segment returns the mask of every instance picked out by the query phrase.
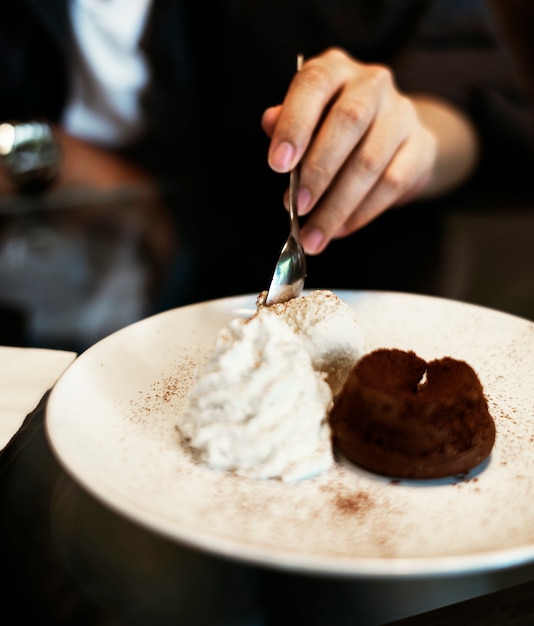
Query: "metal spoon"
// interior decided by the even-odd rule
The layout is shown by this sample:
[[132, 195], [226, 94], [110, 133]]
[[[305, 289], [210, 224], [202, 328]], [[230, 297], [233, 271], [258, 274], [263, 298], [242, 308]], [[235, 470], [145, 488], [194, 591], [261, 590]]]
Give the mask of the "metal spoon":
[[[289, 197], [289, 210], [290, 232], [288, 239], [283, 247], [275, 269], [265, 301], [266, 306], [287, 301], [299, 295], [302, 291], [306, 274], [306, 263], [305, 254], [301, 242], [297, 210], [297, 194], [299, 179], [298, 165], [290, 172]], [[297, 63], [297, 72], [302, 68], [303, 56], [298, 54]]]

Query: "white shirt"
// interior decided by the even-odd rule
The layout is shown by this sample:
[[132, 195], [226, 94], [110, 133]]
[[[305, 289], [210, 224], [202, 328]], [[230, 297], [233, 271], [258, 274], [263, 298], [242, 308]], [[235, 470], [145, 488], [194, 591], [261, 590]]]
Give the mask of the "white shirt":
[[147, 61], [139, 45], [144, 30], [152, 0], [69, 0], [69, 10], [73, 32], [77, 45], [70, 59], [71, 91], [61, 124], [66, 131], [78, 137], [109, 146], [119, 147], [127, 144], [137, 137], [142, 129], [142, 118], [139, 97], [149, 80], [149, 73]]

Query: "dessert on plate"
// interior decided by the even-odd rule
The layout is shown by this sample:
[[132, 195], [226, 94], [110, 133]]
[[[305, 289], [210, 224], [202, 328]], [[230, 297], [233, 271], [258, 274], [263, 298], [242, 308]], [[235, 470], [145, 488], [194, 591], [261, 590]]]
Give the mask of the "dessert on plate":
[[[282, 317], [294, 332], [302, 338], [316, 370], [326, 373], [328, 382], [334, 396], [339, 392], [348, 374], [363, 353], [363, 337], [355, 311], [330, 290], [314, 290], [309, 295], [294, 298], [286, 302], [269, 306], [269, 310]], [[262, 296], [260, 295], [259, 302], [261, 307]]]
[[377, 473], [393, 477], [419, 479], [437, 478], [465, 474], [482, 462], [489, 455], [495, 440], [495, 424], [489, 412], [482, 385], [475, 371], [465, 362], [447, 357], [426, 362], [413, 352], [394, 349], [378, 349], [364, 356], [355, 366], [349, 375], [329, 416], [334, 444], [345, 457], [357, 465]]
[[360, 329], [353, 310], [330, 291], [317, 291], [294, 299], [284, 305], [262, 306], [260, 295], [256, 314], [247, 319], [233, 319], [219, 333], [215, 346], [190, 395], [188, 406], [178, 421], [178, 427], [185, 442], [198, 458], [210, 467], [257, 479], [270, 478], [294, 481], [312, 477], [328, 469], [334, 463], [328, 417], [334, 394], [338, 392], [346, 376], [363, 352], [363, 343]]
[[428, 479], [465, 474], [487, 458], [495, 442], [495, 428], [479, 378], [471, 366], [464, 362], [447, 357], [427, 362], [413, 352], [390, 348], [377, 349], [363, 356], [362, 334], [354, 310], [331, 291], [317, 290], [284, 303], [266, 307], [264, 292], [258, 297], [256, 314], [246, 319], [233, 319], [219, 332], [215, 346], [190, 395], [188, 405], [177, 423], [184, 442], [198, 459], [212, 468], [256, 479], [275, 478], [290, 482], [313, 477], [329, 469], [334, 463], [333, 449], [337, 449], [352, 463], [379, 474], [397, 478]]

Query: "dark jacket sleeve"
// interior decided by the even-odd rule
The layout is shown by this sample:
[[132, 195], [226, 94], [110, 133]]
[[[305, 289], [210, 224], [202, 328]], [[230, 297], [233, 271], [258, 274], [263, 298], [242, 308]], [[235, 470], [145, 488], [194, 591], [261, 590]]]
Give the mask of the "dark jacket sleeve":
[[15, 2], [0, 2], [0, 120], [32, 118], [43, 116], [58, 122], [67, 94], [67, 69], [66, 64], [70, 46], [70, 32], [66, 2], [62, 0], [49, 0], [45, 3], [38, 0], [19, 0]]
[[458, 2], [440, 0], [429, 3], [411, 42], [400, 50], [392, 60], [399, 85], [405, 91], [432, 94], [452, 103], [467, 114], [477, 129], [481, 143], [481, 159], [475, 181], [488, 186], [500, 186], [504, 192], [512, 186], [514, 192], [523, 193], [518, 187], [525, 187], [534, 161], [534, 118], [532, 96], [521, 74], [521, 66], [510, 45], [514, 40], [504, 36], [500, 16], [491, 11], [487, 3], [481, 0]]

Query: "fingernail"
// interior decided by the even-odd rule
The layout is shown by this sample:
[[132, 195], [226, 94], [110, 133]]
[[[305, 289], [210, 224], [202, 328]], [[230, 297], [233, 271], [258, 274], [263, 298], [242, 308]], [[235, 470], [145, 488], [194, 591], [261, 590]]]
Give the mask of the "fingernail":
[[322, 231], [316, 228], [312, 228], [308, 230], [304, 227], [301, 234], [302, 242], [304, 248], [306, 253], [311, 254], [316, 254], [320, 252], [323, 248], [326, 240], [324, 235]]
[[284, 172], [288, 171], [294, 155], [294, 149], [292, 145], [287, 142], [282, 142], [275, 148], [270, 157], [270, 165], [275, 171]]
[[309, 191], [305, 188], [299, 188], [297, 195], [297, 211], [299, 215], [304, 215], [308, 212], [311, 199], [311, 195]]

